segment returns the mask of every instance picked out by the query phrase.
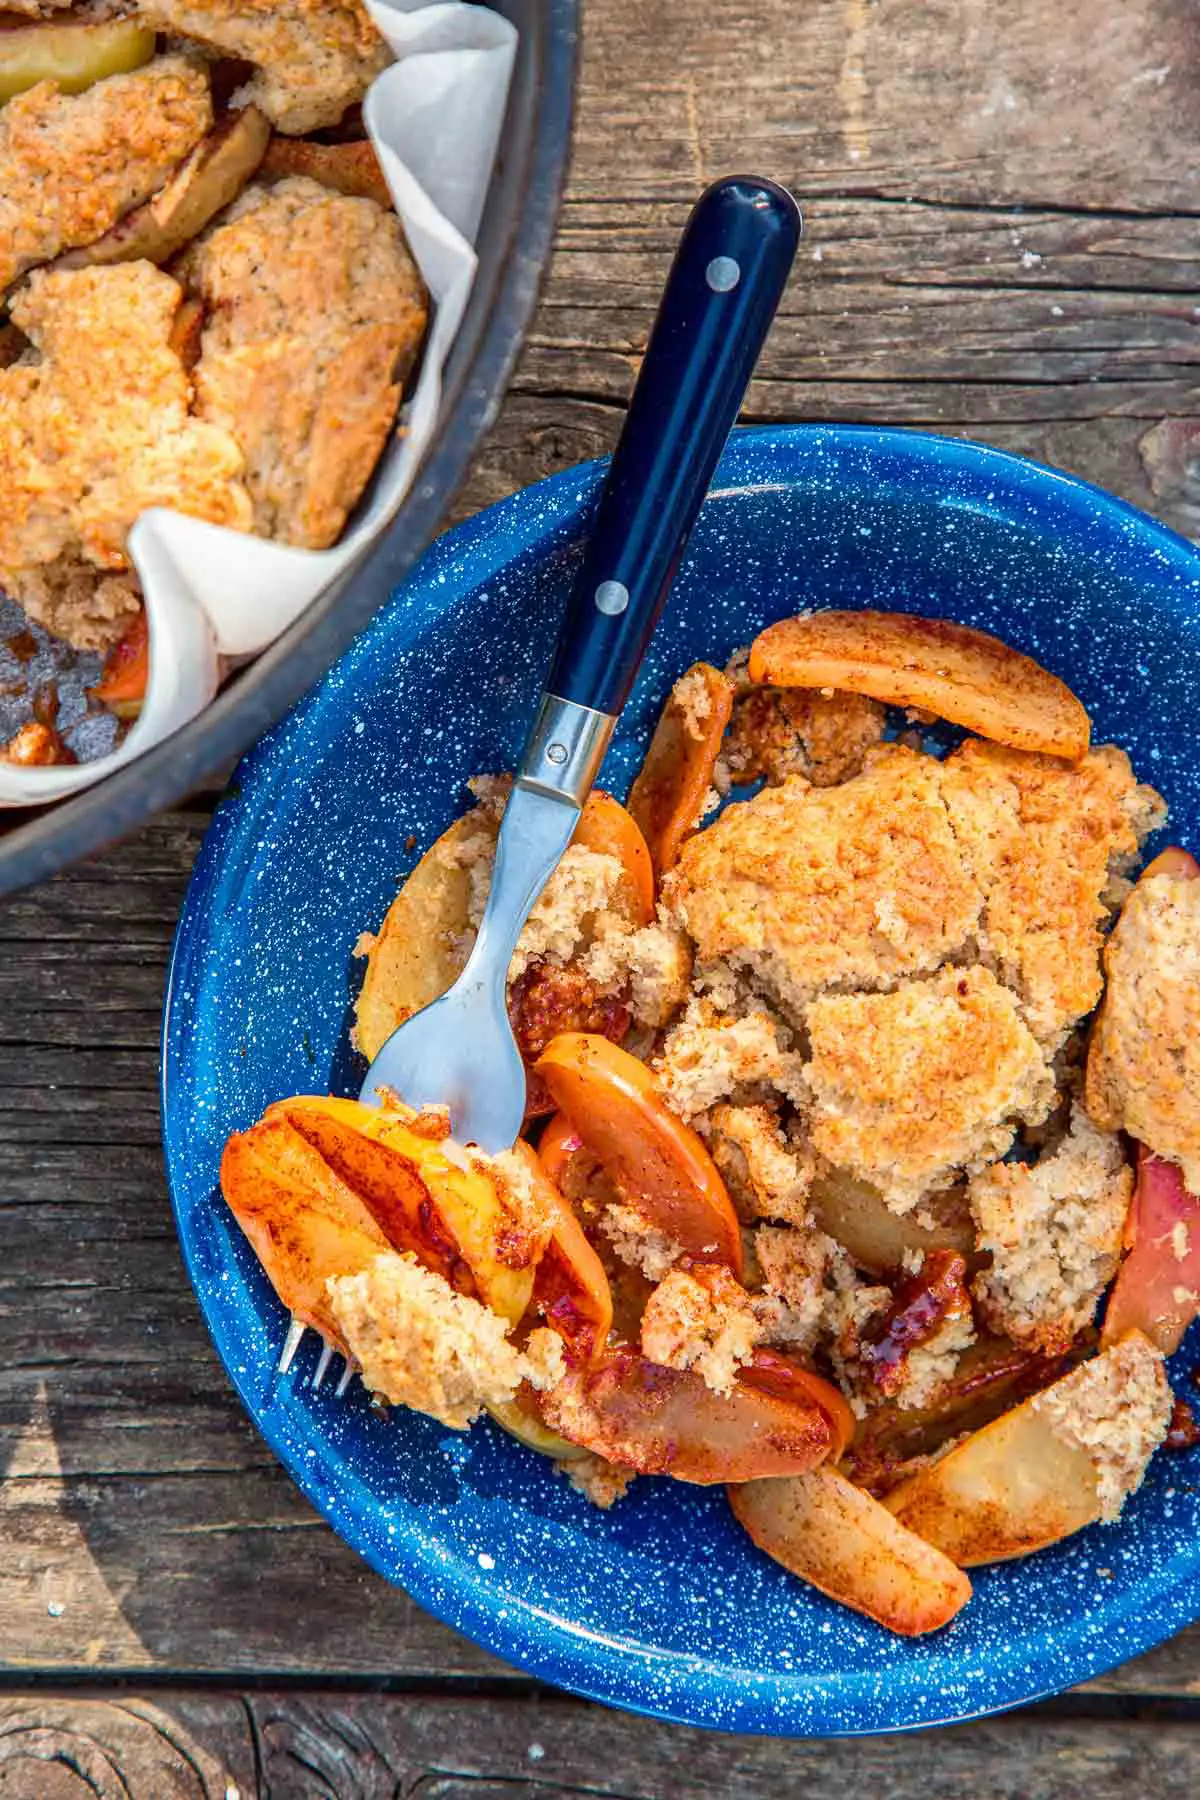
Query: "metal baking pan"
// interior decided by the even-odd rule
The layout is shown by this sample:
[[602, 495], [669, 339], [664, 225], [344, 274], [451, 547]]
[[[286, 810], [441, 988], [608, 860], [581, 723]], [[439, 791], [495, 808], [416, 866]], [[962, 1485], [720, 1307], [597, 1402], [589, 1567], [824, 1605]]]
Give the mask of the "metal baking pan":
[[138, 827], [236, 757], [323, 673], [412, 566], [439, 526], [484, 433], [494, 420], [533, 312], [552, 243], [568, 156], [575, 75], [579, 0], [490, 0], [518, 27], [519, 44], [498, 160], [478, 239], [479, 271], [446, 372], [441, 423], [411, 490], [388, 526], [275, 643], [230, 681], [201, 715], [138, 759], [74, 798], [44, 809], [0, 814], [0, 895], [43, 879]]

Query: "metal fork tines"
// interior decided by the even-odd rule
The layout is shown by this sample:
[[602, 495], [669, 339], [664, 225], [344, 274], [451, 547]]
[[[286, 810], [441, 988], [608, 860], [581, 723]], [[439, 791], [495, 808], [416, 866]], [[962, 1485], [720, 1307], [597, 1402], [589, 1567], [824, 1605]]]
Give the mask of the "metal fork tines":
[[[277, 1372], [283, 1376], [290, 1371], [308, 1326], [293, 1314], [277, 1365]], [[313, 1390], [320, 1389], [335, 1355], [343, 1354], [339, 1348], [318, 1332], [322, 1343], [322, 1349], [309, 1383]], [[335, 1390], [335, 1397], [340, 1398], [344, 1395], [353, 1377], [358, 1371], [356, 1365], [348, 1359]]]

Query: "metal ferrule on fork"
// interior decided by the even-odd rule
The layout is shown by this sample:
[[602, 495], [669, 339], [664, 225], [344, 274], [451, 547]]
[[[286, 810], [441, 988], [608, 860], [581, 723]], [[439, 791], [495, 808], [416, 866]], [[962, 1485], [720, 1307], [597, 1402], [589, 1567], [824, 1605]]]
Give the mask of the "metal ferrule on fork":
[[568, 801], [581, 809], [595, 781], [616, 724], [616, 717], [547, 692], [543, 694], [517, 777], [517, 784]]

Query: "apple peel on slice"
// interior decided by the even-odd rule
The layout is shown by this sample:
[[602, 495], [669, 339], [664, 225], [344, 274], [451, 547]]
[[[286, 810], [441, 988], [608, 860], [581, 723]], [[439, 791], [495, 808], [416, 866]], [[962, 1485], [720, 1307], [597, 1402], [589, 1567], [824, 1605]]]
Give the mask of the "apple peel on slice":
[[1161, 875], [1188, 880], [1200, 878], [1200, 864], [1189, 852], [1178, 846], [1169, 846], [1161, 851], [1148, 863], [1139, 876], [1139, 883]]
[[553, 1219], [551, 1234], [534, 1271], [533, 1300], [547, 1325], [562, 1336], [568, 1360], [591, 1360], [603, 1349], [613, 1322], [613, 1304], [609, 1280], [601, 1260], [587, 1238], [571, 1206], [547, 1174], [533, 1148], [520, 1140], [513, 1150], [527, 1170], [538, 1210]]
[[825, 1413], [832, 1427], [830, 1461], [839, 1462], [855, 1436], [856, 1424], [854, 1415], [840, 1390], [830, 1382], [791, 1358], [773, 1349], [760, 1346], [754, 1350], [750, 1362], [739, 1371], [739, 1380], [748, 1386], [799, 1406], [816, 1405]]
[[347, 196], [368, 198], [388, 211], [393, 209], [392, 196], [373, 144], [367, 139], [338, 144], [327, 144], [277, 135], [272, 138], [261, 165], [262, 175], [273, 180], [298, 177], [311, 179], [332, 190]]
[[697, 1373], [664, 1368], [623, 1347], [613, 1347], [586, 1369], [570, 1369], [553, 1390], [538, 1397], [544, 1423], [567, 1439], [636, 1473], [668, 1475], [691, 1484], [710, 1485], [802, 1472], [830, 1455], [834, 1429], [826, 1412], [816, 1404], [787, 1400], [738, 1380], [729, 1396], [715, 1394]]
[[1165, 1356], [1176, 1352], [1190, 1323], [1200, 1312], [1200, 1198], [1185, 1188], [1181, 1168], [1139, 1145], [1137, 1180], [1126, 1225], [1128, 1252], [1121, 1266], [1105, 1312], [1102, 1335], [1104, 1346], [1119, 1341], [1131, 1329], [1140, 1330]]
[[900, 1523], [885, 1507], [834, 1469], [823, 1465], [808, 1472], [780, 1479], [766, 1479], [728, 1487], [728, 1500], [735, 1516], [759, 1549], [828, 1596], [900, 1635], [915, 1636], [938, 1630], [950, 1622], [972, 1596], [971, 1580], [947, 1556]]
[[226, 1202], [256, 1254], [277, 1296], [293, 1316], [345, 1350], [325, 1292], [329, 1278], [359, 1273], [370, 1267], [375, 1257], [392, 1247], [364, 1201], [332, 1172], [318, 1151], [281, 1116], [229, 1137], [222, 1156], [219, 1179]]
[[753, 682], [774, 686], [841, 690], [866, 695], [888, 704], [920, 708], [998, 743], [1026, 752], [1043, 752], [1075, 762], [1088, 753], [1091, 723], [1082, 704], [1065, 684], [1031, 659], [985, 632], [950, 621], [889, 612], [827, 610], [782, 620], [761, 633], [752, 646], [748, 671]]
[[359, 1195], [394, 1249], [412, 1252], [422, 1264], [514, 1325], [524, 1316], [532, 1295], [536, 1255], [532, 1243], [523, 1257], [494, 1181], [484, 1169], [446, 1156], [437, 1143], [411, 1130], [409, 1116], [371, 1107], [354, 1100], [323, 1097], [298, 1097], [277, 1103], [263, 1116], [265, 1125], [281, 1117], [324, 1159], [333, 1176]]
[[651, 923], [655, 914], [654, 875], [650, 851], [642, 830], [629, 810], [604, 790], [593, 789], [585, 805], [571, 842], [597, 853], [614, 856], [621, 864], [625, 875], [623, 901], [631, 926], [638, 927]]
[[598, 1160], [626, 1202], [688, 1254], [704, 1261], [724, 1263], [740, 1276], [742, 1266], [742, 1243], [737, 1217], [720, 1174], [700, 1137], [668, 1108], [649, 1069], [639, 1059], [603, 1037], [589, 1033], [563, 1033], [553, 1038], [534, 1068], [556, 1104]]
[[713, 772], [732, 710], [733, 689], [724, 674], [705, 662], [697, 662], [676, 682], [663, 708], [641, 768], [630, 789], [628, 807], [645, 838], [658, 880], [675, 864], [683, 841], [697, 829], [713, 779]]

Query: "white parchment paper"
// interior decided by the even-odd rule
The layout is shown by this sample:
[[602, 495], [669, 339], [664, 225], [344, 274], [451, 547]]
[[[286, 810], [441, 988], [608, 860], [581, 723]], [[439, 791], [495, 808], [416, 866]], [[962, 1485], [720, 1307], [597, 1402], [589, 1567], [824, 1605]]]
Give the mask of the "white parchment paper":
[[341, 570], [408, 490], [439, 418], [443, 369], [476, 277], [477, 261], [473, 246], [496, 157], [516, 47], [516, 31], [508, 21], [485, 7], [455, 0], [429, 5], [416, 0], [366, 0], [373, 18], [398, 59], [370, 87], [363, 114], [412, 251], [433, 300], [433, 318], [416, 387], [403, 409], [399, 429], [382, 460], [368, 505], [336, 547], [315, 553], [270, 543], [159, 508], [145, 513], [130, 532], [129, 551], [142, 583], [150, 630], [148, 693], [138, 719], [115, 752], [75, 767], [21, 768], [0, 762], [0, 808], [47, 803], [83, 789], [154, 745], [200, 712], [217, 691], [222, 657], [247, 658], [270, 644]]

